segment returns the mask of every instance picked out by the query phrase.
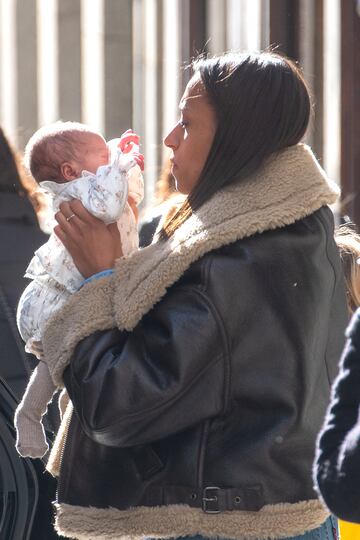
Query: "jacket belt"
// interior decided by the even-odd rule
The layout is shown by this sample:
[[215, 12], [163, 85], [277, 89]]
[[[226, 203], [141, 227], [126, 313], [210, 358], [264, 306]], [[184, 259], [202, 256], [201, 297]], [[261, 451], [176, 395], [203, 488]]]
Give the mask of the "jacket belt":
[[265, 505], [261, 485], [250, 485], [238, 488], [222, 488], [214, 486], [209, 486], [202, 488], [195, 488], [183, 486], [153, 486], [149, 487], [144, 497], [142, 504], [149, 506], [158, 506], [176, 504], [186, 504], [192, 507], [196, 507], [200, 508], [206, 513], [218, 513], [224, 511], [240, 510], [247, 511], [258, 511]]

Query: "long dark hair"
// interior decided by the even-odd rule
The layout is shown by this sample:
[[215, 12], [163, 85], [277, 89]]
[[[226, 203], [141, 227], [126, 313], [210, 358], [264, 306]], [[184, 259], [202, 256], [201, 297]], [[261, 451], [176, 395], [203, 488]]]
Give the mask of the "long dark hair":
[[16, 159], [14, 154], [2, 129], [0, 127], [0, 161], [1, 165], [0, 172], [0, 192], [9, 192], [23, 194], [25, 190], [22, 186], [16, 162]]
[[195, 75], [199, 75], [207, 98], [214, 109], [217, 121], [217, 129], [207, 160], [197, 183], [185, 202], [175, 215], [165, 223], [160, 235], [162, 239], [168, 238], [192, 213], [203, 205], [216, 192], [227, 185], [240, 181], [256, 170], [270, 154], [281, 149], [298, 143], [304, 135], [308, 125], [311, 111], [311, 102], [309, 92], [301, 71], [293, 61], [275, 52], [264, 52], [251, 54], [229, 54], [212, 58], [201, 58], [194, 61], [192, 66]]

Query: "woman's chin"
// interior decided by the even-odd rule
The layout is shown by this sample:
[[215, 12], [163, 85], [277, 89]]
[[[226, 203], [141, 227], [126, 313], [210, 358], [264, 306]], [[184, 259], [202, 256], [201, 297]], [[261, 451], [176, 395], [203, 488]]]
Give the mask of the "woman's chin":
[[179, 174], [176, 173], [176, 166], [172, 168], [171, 172], [174, 178], [175, 182], [175, 190], [184, 195], [189, 195], [192, 189], [191, 185], [189, 185], [189, 181], [187, 177], [185, 182], [183, 178], [181, 178]]
[[188, 195], [190, 192], [187, 188], [180, 183], [175, 177], [175, 187], [176, 191], [184, 195]]

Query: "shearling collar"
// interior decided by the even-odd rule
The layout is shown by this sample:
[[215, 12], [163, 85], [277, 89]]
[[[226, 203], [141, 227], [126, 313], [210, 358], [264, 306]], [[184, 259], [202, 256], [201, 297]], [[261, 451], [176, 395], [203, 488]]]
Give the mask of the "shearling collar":
[[274, 155], [255, 173], [243, 181], [218, 192], [183, 224], [168, 241], [156, 243], [135, 253], [131, 257], [119, 259], [116, 264], [115, 272], [112, 276], [91, 282], [71, 297], [67, 303], [51, 319], [44, 333], [43, 343], [45, 355], [55, 384], [62, 385], [62, 373], [69, 362], [74, 348], [79, 341], [95, 331], [117, 327], [121, 329], [131, 330], [150, 309], [164, 296], [168, 288], [178, 280], [191, 264], [207, 253], [222, 246], [257, 233], [286, 226], [313, 213], [321, 207], [335, 202], [339, 193], [337, 185], [329, 180], [308, 146], [300, 144], [288, 148]]

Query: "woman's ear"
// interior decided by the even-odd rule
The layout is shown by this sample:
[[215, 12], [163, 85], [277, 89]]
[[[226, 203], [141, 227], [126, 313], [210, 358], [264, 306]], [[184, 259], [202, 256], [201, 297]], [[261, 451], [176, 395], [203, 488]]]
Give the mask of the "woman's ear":
[[64, 179], [68, 181], [73, 180], [79, 177], [78, 173], [75, 169], [71, 162], [65, 162], [61, 164], [60, 169], [62, 175]]

